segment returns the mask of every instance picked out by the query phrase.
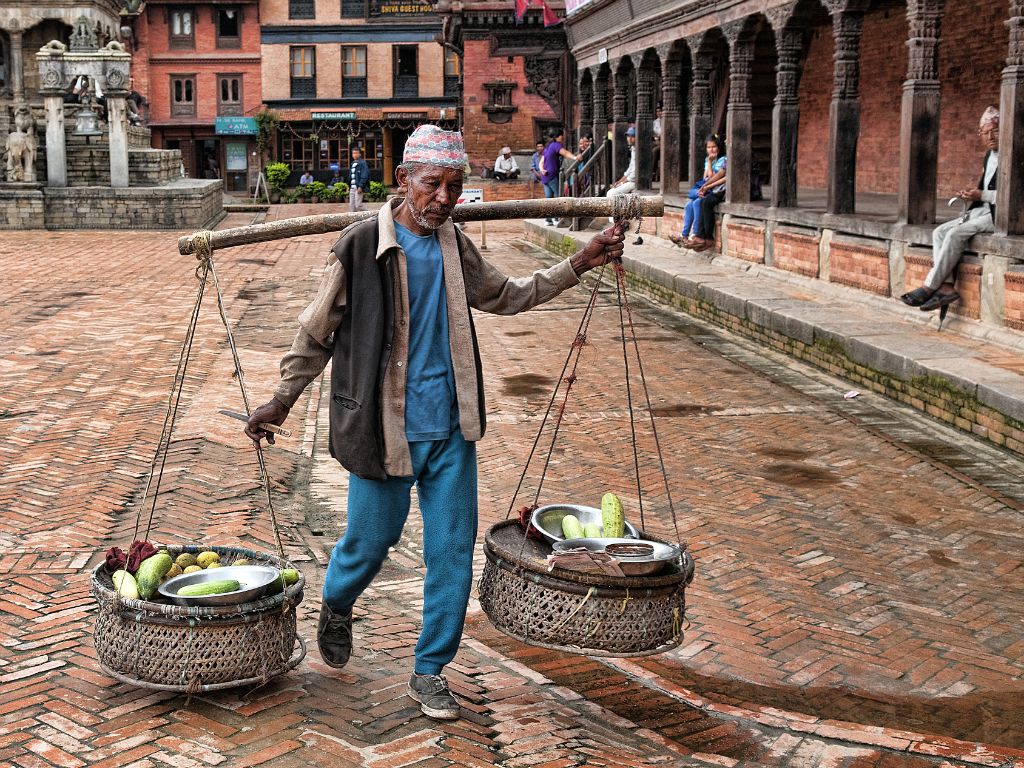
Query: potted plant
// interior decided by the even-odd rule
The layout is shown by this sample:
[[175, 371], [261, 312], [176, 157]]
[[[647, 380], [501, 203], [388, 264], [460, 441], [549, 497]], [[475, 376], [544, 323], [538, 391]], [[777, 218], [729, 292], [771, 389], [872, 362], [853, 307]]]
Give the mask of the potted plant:
[[338, 202], [344, 202], [347, 198], [349, 191], [349, 185], [344, 182], [336, 182], [332, 187], [333, 195], [333, 199]]
[[381, 182], [371, 181], [365, 198], [367, 202], [383, 202], [387, 199], [388, 191], [387, 186]]
[[270, 202], [275, 203], [280, 202], [284, 185], [292, 171], [287, 164], [281, 162], [273, 163], [267, 165], [265, 170], [267, 183], [270, 189]]
[[306, 186], [309, 194], [312, 198], [312, 202], [326, 201], [326, 185], [322, 182], [318, 181], [314, 181]]

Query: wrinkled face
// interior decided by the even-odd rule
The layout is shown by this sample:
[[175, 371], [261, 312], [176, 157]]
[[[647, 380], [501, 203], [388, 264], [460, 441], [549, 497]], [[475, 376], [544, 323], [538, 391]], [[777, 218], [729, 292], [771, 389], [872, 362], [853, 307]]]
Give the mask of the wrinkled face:
[[401, 191], [405, 193], [405, 202], [414, 221], [420, 226], [429, 230], [436, 230], [448, 219], [462, 191], [463, 185], [463, 170], [452, 168], [427, 165], [416, 166], [412, 171], [402, 167], [397, 168], [396, 177]]
[[714, 160], [718, 159], [718, 145], [712, 141], [708, 141], [706, 144], [706, 153], [709, 159]]
[[989, 123], [979, 129], [978, 133], [987, 149], [994, 150], [998, 149], [999, 137], [999, 129], [997, 123]]

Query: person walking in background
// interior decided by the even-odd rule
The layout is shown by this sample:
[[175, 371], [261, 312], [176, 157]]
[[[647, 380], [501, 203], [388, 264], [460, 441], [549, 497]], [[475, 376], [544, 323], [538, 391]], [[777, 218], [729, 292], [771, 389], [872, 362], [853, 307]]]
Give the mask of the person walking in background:
[[361, 211], [364, 193], [369, 183], [369, 170], [367, 164], [363, 158], [360, 147], [356, 146], [351, 149], [352, 162], [350, 166], [349, 197], [349, 211]]
[[980, 118], [978, 134], [986, 148], [981, 178], [976, 188], [960, 190], [955, 196], [970, 204], [962, 216], [938, 226], [933, 231], [933, 266], [921, 286], [899, 297], [906, 305], [919, 307], [923, 311], [940, 310], [940, 325], [949, 306], [961, 297], [954, 287], [956, 268], [960, 261], [967, 241], [976, 234], [993, 232], [996, 196], [999, 132], [999, 110], [994, 106], [988, 106]]
[[[551, 139], [544, 149], [542, 157], [541, 168], [542, 173], [541, 180], [544, 186], [546, 199], [559, 197], [559, 179], [562, 157], [567, 158], [574, 162], [578, 160], [577, 156], [567, 150], [563, 147], [564, 135], [564, 128], [551, 128], [549, 135]], [[554, 226], [554, 219], [548, 218], [545, 223], [549, 226]]]
[[512, 155], [512, 151], [510, 147], [506, 146], [501, 149], [501, 152], [495, 161], [493, 170], [495, 178], [501, 180], [510, 180], [517, 179], [521, 171]]
[[701, 251], [712, 247], [714, 243], [714, 209], [724, 197], [727, 166], [725, 143], [717, 133], [708, 137], [706, 141], [706, 156], [703, 177], [696, 182], [688, 193], [688, 200], [684, 212], [684, 221], [680, 236], [670, 235], [670, 239], [675, 245]]

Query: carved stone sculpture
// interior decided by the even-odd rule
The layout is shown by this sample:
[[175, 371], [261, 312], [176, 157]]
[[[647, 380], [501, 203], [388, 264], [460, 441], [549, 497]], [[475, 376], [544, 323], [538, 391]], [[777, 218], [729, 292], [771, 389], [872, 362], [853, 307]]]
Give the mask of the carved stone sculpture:
[[9, 182], [36, 182], [35, 165], [38, 142], [35, 132], [35, 121], [28, 106], [22, 105], [15, 110], [14, 124], [15, 130], [8, 135], [6, 144], [7, 156], [6, 174]]

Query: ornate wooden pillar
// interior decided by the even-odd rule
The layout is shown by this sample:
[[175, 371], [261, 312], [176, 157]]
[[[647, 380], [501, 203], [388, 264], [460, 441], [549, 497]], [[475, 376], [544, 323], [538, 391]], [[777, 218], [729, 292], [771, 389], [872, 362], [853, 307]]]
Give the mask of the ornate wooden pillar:
[[578, 138], [592, 131], [593, 82], [588, 73], [585, 69], [581, 74], [577, 82], [577, 91], [579, 95], [579, 119], [577, 133]]
[[628, 68], [623, 66], [619, 61], [614, 69], [614, 85], [612, 127], [612, 182], [622, 177], [629, 163], [629, 149], [626, 134], [629, 123], [628, 107], [629, 101], [629, 83], [630, 79]]
[[859, 133], [859, 48], [863, 19], [863, 8], [854, 0], [825, 0], [833, 19], [834, 53], [833, 92], [830, 109], [827, 182], [827, 209], [829, 213], [840, 214], [854, 213], [855, 207], [857, 141]]
[[796, 207], [798, 200], [797, 171], [797, 150], [799, 134], [799, 100], [798, 95], [799, 65], [803, 44], [804, 29], [793, 24], [792, 13], [796, 4], [768, 10], [768, 14], [775, 31], [777, 59], [776, 80], [777, 91], [772, 114], [771, 199], [772, 207]]
[[903, 89], [901, 113], [898, 217], [901, 222], [912, 224], [926, 224], [934, 221], [937, 184], [940, 106], [940, 84], [938, 78], [938, 51], [940, 28], [944, 0], [910, 0], [907, 9], [909, 36], [907, 43], [909, 50], [908, 74]]
[[711, 109], [710, 76], [712, 65], [710, 56], [699, 51], [701, 36], [691, 41], [691, 51], [694, 51], [692, 69], [689, 141], [690, 145], [689, 162], [689, 181], [693, 182], [702, 177], [704, 162], [706, 157], [705, 140], [710, 131], [712, 119]]
[[658, 49], [662, 62], [662, 77], [661, 100], [662, 104], [660, 158], [660, 174], [662, 195], [675, 195], [679, 193], [679, 182], [681, 178], [683, 132], [680, 95], [682, 62], [669, 56], [668, 47]]
[[736, 203], [750, 202], [752, 154], [751, 146], [752, 128], [752, 104], [750, 98], [750, 85], [754, 52], [754, 37], [744, 30], [745, 21], [741, 20], [722, 27], [730, 44], [730, 77], [726, 127], [726, 139], [728, 159], [726, 201]]
[[[607, 98], [608, 76], [607, 71], [597, 66], [592, 71], [594, 85], [593, 90], [593, 131], [595, 142], [595, 151], [607, 140], [608, 132]], [[606, 153], [603, 160], [599, 161], [602, 177], [596, 181], [601, 186], [607, 186], [610, 182], [610, 154]]]
[[1024, 0], [1010, 0], [1010, 10], [1007, 25], [1009, 29], [1009, 48], [1007, 64], [1003, 71], [1001, 88], [998, 186], [995, 222], [997, 232], [1014, 235], [1024, 233]]
[[642, 62], [642, 57], [638, 55], [634, 59], [637, 74], [636, 81], [636, 182], [638, 190], [650, 190], [652, 186], [654, 167], [654, 141], [653, 122], [655, 114], [654, 95], [657, 72]]

